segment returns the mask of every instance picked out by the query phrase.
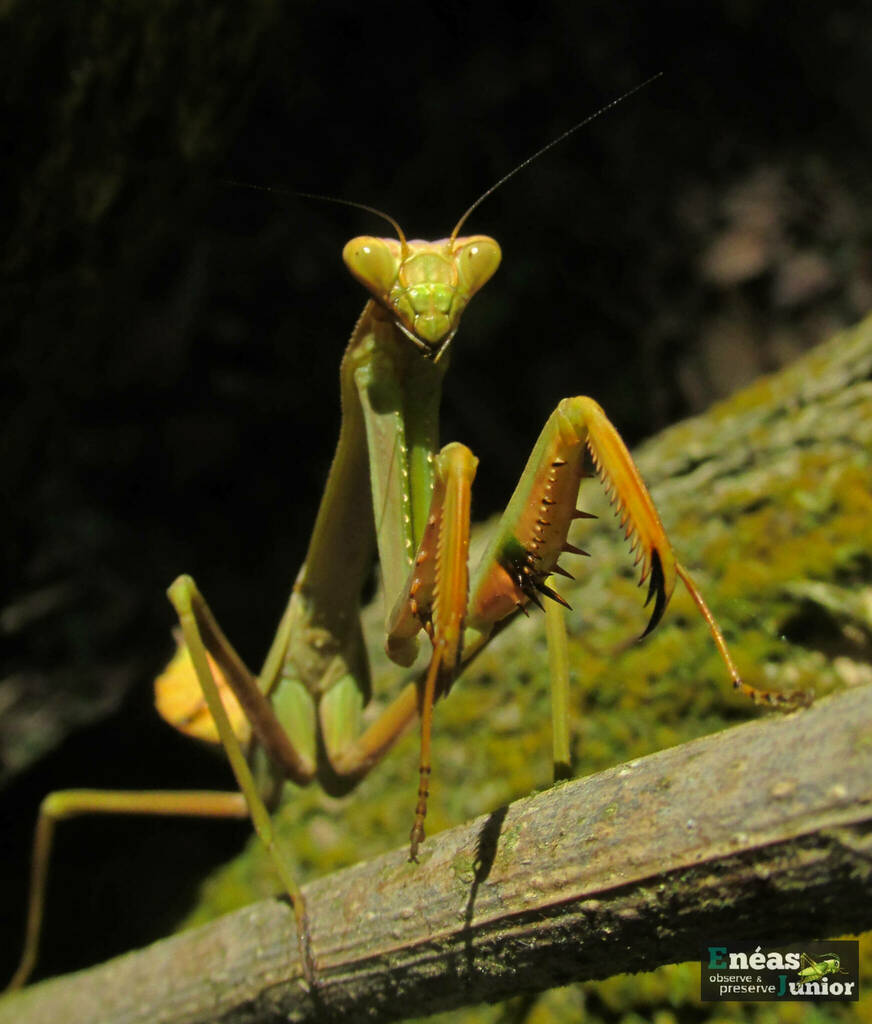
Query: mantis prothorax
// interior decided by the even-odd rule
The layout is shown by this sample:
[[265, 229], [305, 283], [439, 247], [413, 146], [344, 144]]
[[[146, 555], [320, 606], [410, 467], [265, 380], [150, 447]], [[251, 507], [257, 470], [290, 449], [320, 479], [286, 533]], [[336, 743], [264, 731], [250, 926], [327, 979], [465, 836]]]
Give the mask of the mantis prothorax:
[[[467, 211], [446, 240], [410, 242], [391, 218], [397, 238], [357, 237], [346, 245], [342, 256], [351, 274], [371, 293], [340, 364], [342, 426], [306, 557], [260, 674], [254, 675], [236, 654], [190, 576], [180, 576], [169, 589], [184, 641], [156, 688], [158, 711], [183, 733], [223, 743], [242, 792], [105, 793], [73, 790], [50, 794], [42, 804], [36, 834], [26, 941], [11, 987], [22, 986], [35, 964], [54, 821], [82, 813], [176, 814], [251, 818], [295, 907], [305, 976], [314, 977], [303, 899], [276, 846], [270, 820], [285, 778], [303, 786], [317, 780], [331, 794], [346, 793], [380, 760], [415, 718], [422, 722], [418, 796], [411, 833], [410, 858], [415, 860], [425, 835], [433, 706], [448, 692], [465, 665], [513, 616], [545, 598], [565, 603], [547, 581], [554, 574], [570, 575], [557, 561], [561, 554], [585, 554], [566, 541], [572, 520], [588, 515], [575, 508], [580, 482], [591, 469], [604, 483], [635, 556], [653, 608], [646, 634], [661, 620], [679, 576], [706, 620], [735, 687], [760, 703], [793, 705], [794, 697], [756, 690], [741, 681], [717, 625], [688, 573], [677, 561], [650, 496], [620, 435], [592, 397], [563, 398], [547, 421], [499, 525], [471, 575], [468, 568], [470, 494], [478, 460], [463, 443], [438, 444], [438, 421], [442, 380], [448, 366], [450, 346], [468, 302], [496, 271], [502, 256], [496, 240], [483, 235], [459, 236], [468, 215], [502, 182], [582, 124], [578, 124], [502, 179]], [[361, 732], [361, 715], [370, 693], [369, 674], [359, 617], [359, 603], [376, 548], [384, 581], [386, 652], [402, 667], [413, 664], [422, 630], [433, 647], [426, 673], [408, 683], [374, 722]], [[556, 672], [558, 734], [568, 729], [566, 668]], [[563, 619], [549, 615], [549, 638], [560, 640]], [[569, 750], [566, 736], [555, 735], [555, 750]]]

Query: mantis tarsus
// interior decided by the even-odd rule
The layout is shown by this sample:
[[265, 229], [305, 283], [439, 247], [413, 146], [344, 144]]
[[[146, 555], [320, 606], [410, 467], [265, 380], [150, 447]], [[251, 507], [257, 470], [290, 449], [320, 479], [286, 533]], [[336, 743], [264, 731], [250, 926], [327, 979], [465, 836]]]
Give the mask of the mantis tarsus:
[[[42, 803], [35, 840], [27, 930], [22, 958], [10, 987], [23, 985], [35, 964], [54, 821], [82, 813], [127, 813], [251, 817], [295, 909], [305, 976], [314, 978], [303, 899], [275, 844], [270, 819], [286, 778], [302, 785], [317, 780], [332, 795], [347, 792], [377, 763], [416, 717], [422, 722], [418, 796], [410, 838], [413, 861], [424, 839], [433, 705], [448, 692], [465, 665], [513, 616], [546, 598], [565, 603], [547, 581], [554, 574], [570, 575], [557, 561], [561, 553], [585, 554], [566, 541], [571, 521], [587, 514], [575, 508], [580, 481], [591, 468], [604, 483], [635, 554], [653, 609], [646, 633], [657, 626], [679, 576], [706, 620], [735, 687], [759, 702], [792, 706], [805, 698], [759, 691], [741, 682], [717, 625], [689, 575], [675, 558], [650, 496], [618, 432], [595, 401], [585, 395], [563, 399], [547, 421], [508, 506], [475, 571], [468, 570], [470, 492], [478, 461], [466, 446], [453, 442], [439, 449], [438, 422], [442, 380], [449, 361], [449, 347], [467, 303], [495, 272], [502, 256], [497, 242], [485, 235], [459, 236], [468, 215], [500, 184], [592, 118], [587, 118], [506, 175], [467, 210], [448, 238], [437, 242], [409, 241], [390, 217], [397, 238], [357, 237], [344, 246], [344, 263], [371, 294], [340, 363], [343, 425], [305, 560], [261, 672], [255, 677], [236, 654], [189, 575], [179, 577], [168, 590], [185, 640], [156, 686], [158, 711], [182, 732], [223, 743], [241, 792], [110, 793], [74, 790], [50, 794]], [[412, 666], [422, 630], [433, 648], [427, 671], [411, 682], [362, 733], [361, 715], [369, 695], [369, 676], [358, 611], [375, 548], [382, 568], [387, 652], [400, 666]], [[567, 750], [566, 668], [555, 670], [555, 750]], [[549, 614], [549, 641], [560, 643], [562, 618]]]

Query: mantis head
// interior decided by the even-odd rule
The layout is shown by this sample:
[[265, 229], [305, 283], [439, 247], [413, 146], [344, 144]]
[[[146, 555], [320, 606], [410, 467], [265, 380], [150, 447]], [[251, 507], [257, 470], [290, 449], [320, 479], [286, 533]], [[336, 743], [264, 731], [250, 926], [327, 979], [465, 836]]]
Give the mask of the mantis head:
[[363, 236], [352, 239], [344, 248], [343, 258], [350, 271], [392, 317], [396, 325], [428, 359], [437, 362], [454, 337], [463, 311], [471, 298], [493, 275], [501, 261], [501, 250], [496, 241], [485, 235], [459, 237], [459, 232], [469, 217], [484, 201], [513, 177], [555, 146], [662, 75], [658, 72], [572, 126], [517, 165], [482, 193], [461, 216], [449, 238], [435, 242], [417, 240], [407, 241], [397, 221], [382, 211], [363, 203], [300, 192], [300, 196], [331, 201], [364, 210], [387, 221], [397, 233], [397, 240]]
[[432, 361], [438, 361], [455, 334], [463, 311], [471, 298], [493, 275], [501, 261], [501, 250], [495, 239], [481, 235], [430, 242], [418, 240], [407, 241], [401, 234], [399, 240], [361, 236], [348, 241], [342, 256], [351, 273], [392, 316], [397, 327]]
[[461, 217], [449, 238], [437, 242], [407, 241], [397, 222], [387, 214], [368, 205], [342, 200], [337, 201], [373, 213], [390, 223], [397, 232], [398, 239], [386, 239], [364, 236], [354, 238], [344, 247], [343, 258], [350, 271], [391, 315], [396, 325], [428, 359], [437, 362], [454, 336], [462, 313], [470, 299], [495, 272], [501, 259], [501, 251], [495, 240], [485, 235], [458, 237], [461, 228], [474, 210], [500, 187], [542, 155], [580, 129], [661, 76], [658, 72], [566, 130], [512, 169], [478, 197]]

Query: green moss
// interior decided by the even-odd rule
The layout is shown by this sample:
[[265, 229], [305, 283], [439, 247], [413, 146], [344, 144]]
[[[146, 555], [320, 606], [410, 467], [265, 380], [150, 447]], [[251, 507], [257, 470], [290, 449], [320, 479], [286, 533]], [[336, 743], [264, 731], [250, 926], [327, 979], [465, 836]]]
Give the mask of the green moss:
[[458, 853], [453, 859], [451, 863], [451, 869], [456, 879], [465, 887], [470, 886], [474, 881], [476, 874], [476, 867], [474, 859], [467, 854], [463, 853]]

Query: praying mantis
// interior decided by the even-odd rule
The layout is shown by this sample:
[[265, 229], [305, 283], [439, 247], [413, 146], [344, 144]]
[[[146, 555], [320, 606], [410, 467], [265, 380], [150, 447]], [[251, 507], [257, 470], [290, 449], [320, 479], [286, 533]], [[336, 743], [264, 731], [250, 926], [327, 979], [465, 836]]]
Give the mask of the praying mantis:
[[[465, 222], [486, 197], [531, 161], [593, 118], [587, 118], [511, 171], [468, 208], [447, 238], [435, 242], [408, 239], [397, 222], [382, 213], [396, 237], [359, 236], [346, 244], [342, 255], [349, 272], [370, 294], [339, 366], [342, 420], [337, 447], [304, 561], [260, 673], [254, 674], [236, 653], [190, 575], [179, 576], [167, 592], [179, 619], [181, 639], [176, 655], [156, 684], [156, 708], [167, 721], [188, 735], [223, 744], [239, 787], [238, 792], [110, 792], [71, 790], [50, 794], [42, 803], [36, 829], [25, 942], [10, 989], [24, 985], [36, 962], [53, 830], [57, 820], [85, 813], [196, 815], [220, 818], [251, 818], [295, 911], [303, 972], [311, 984], [317, 979], [317, 954], [310, 947], [304, 898], [277, 845], [269, 816], [279, 802], [285, 779], [303, 786], [316, 781], [332, 796], [349, 792], [417, 719], [421, 730], [417, 796], [410, 833], [410, 860], [416, 860], [425, 837], [434, 705], [448, 694], [465, 667], [513, 618], [548, 600], [549, 641], [561, 644], [560, 597], [550, 577], [569, 574], [559, 557], [586, 554], [566, 540], [572, 521], [589, 515], [575, 506], [582, 478], [592, 471], [605, 486], [654, 605], [644, 637], [660, 622], [680, 578], [704, 618], [735, 687], [759, 703], [794, 706], [797, 697], [753, 688], [741, 680], [717, 624], [689, 574], [676, 558], [650, 495], [619, 433], [593, 398], [564, 397], [547, 420], [499, 524], [475, 569], [469, 569], [470, 504], [477, 459], [461, 442], [438, 444], [441, 388], [462, 314], [472, 298], [495, 274], [502, 258], [499, 244], [487, 235], [460, 235]], [[427, 669], [409, 681], [373, 722], [362, 724], [371, 686], [359, 615], [360, 599], [376, 553], [381, 567], [387, 655], [402, 668], [415, 664], [422, 632], [431, 644]], [[558, 734], [568, 731], [567, 680], [565, 668], [552, 681]], [[568, 750], [568, 740], [555, 736], [555, 749]], [[629, 96], [635, 89], [599, 110], [594, 117]]]

